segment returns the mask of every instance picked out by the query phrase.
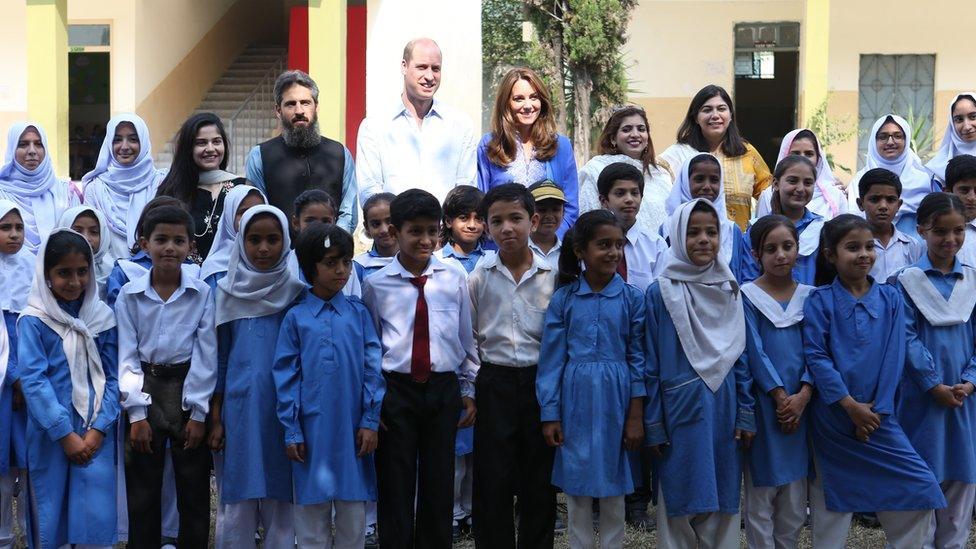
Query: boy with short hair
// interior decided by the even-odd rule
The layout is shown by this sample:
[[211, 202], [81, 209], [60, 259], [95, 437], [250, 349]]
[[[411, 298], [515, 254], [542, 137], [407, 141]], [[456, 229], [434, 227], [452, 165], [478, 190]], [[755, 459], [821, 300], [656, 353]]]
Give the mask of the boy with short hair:
[[946, 179], [945, 191], [957, 195], [963, 203], [965, 208], [966, 228], [966, 236], [962, 247], [957, 255], [958, 261], [976, 268], [976, 155], [962, 154], [955, 157], [948, 162], [945, 173]]
[[152, 267], [148, 272], [123, 286], [116, 302], [119, 339], [119, 377], [120, 397], [130, 422], [126, 472], [130, 532], [128, 546], [135, 549], [157, 549], [160, 539], [160, 500], [166, 446], [169, 441], [174, 465], [180, 522], [178, 545], [182, 547], [206, 547], [209, 536], [210, 498], [210, 453], [204, 442], [209, 404], [217, 379], [217, 350], [213, 300], [210, 287], [204, 282], [185, 273], [181, 266], [190, 251], [194, 224], [188, 212], [177, 206], [162, 206], [147, 214], [139, 241], [141, 247], [152, 258]]
[[597, 182], [599, 199], [603, 208], [610, 211], [622, 222], [626, 240], [623, 254], [618, 265], [618, 272], [624, 280], [644, 291], [652, 284], [664, 267], [664, 254], [668, 247], [667, 242], [659, 235], [649, 231], [636, 222], [642, 199], [645, 179], [639, 169], [629, 163], [617, 162], [609, 165], [601, 172]]
[[518, 547], [553, 547], [553, 525], [555, 518], [555, 491], [550, 481], [555, 450], [547, 446], [541, 434], [540, 410], [536, 396], [535, 383], [546, 310], [555, 288], [557, 272], [529, 248], [529, 236], [538, 225], [539, 216], [535, 211], [535, 198], [523, 185], [506, 183], [490, 190], [481, 203], [480, 212], [490, 234], [498, 246], [498, 254], [485, 257], [468, 277], [468, 286], [472, 307], [472, 323], [481, 363], [476, 384], [479, 416], [475, 431], [475, 454], [478, 462], [474, 472], [473, 522], [477, 547], [516, 547], [516, 538], [513, 517], [513, 498], [518, 497], [521, 512], [518, 527]]
[[390, 204], [395, 197], [392, 193], [385, 192], [375, 194], [366, 200], [362, 207], [364, 233], [374, 242], [371, 249], [353, 258], [356, 274], [361, 283], [368, 276], [389, 264], [399, 249], [396, 239], [390, 234]]
[[874, 168], [864, 173], [858, 183], [859, 197], [856, 202], [871, 226], [875, 242], [876, 260], [870, 274], [877, 282], [884, 282], [899, 269], [914, 264], [924, 251], [923, 245], [915, 238], [900, 231], [894, 224], [895, 217], [902, 204], [902, 185], [899, 178], [895, 173], [883, 168]]
[[546, 262], [554, 272], [558, 272], [558, 262], [562, 243], [557, 233], [562, 224], [565, 212], [566, 197], [561, 187], [552, 181], [547, 179], [536, 183], [528, 187], [535, 201], [535, 210], [539, 217], [537, 227], [532, 230], [529, 236], [528, 246], [535, 254]]
[[[391, 232], [401, 248], [390, 264], [364, 279], [363, 300], [373, 316], [382, 344], [382, 369], [387, 385], [381, 415], [383, 426], [376, 455], [380, 545], [384, 547], [451, 547], [452, 540], [454, 452], [457, 429], [475, 423], [474, 382], [479, 366], [471, 326], [471, 309], [464, 272], [432, 256], [438, 242], [442, 209], [436, 198], [424, 190], [410, 189], [397, 196], [390, 204]], [[460, 421], [462, 407], [467, 411]]]

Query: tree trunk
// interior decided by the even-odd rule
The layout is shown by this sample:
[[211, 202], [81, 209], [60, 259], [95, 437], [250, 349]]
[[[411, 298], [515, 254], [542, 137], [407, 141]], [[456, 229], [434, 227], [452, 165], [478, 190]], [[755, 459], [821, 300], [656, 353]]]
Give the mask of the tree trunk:
[[556, 123], [558, 132], [565, 135], [567, 131], [568, 113], [565, 90], [565, 51], [561, 31], [561, 25], [558, 25], [552, 35], [551, 43], [552, 49], [552, 58], [554, 70], [554, 78], [557, 80], [554, 88], [553, 105], [556, 116]]
[[573, 144], [577, 165], [582, 166], [590, 157], [591, 152], [590, 147], [591, 119], [590, 121], [591, 99], [593, 83], [588, 70], [584, 67], [576, 67], [571, 69], [571, 79], [573, 86]]

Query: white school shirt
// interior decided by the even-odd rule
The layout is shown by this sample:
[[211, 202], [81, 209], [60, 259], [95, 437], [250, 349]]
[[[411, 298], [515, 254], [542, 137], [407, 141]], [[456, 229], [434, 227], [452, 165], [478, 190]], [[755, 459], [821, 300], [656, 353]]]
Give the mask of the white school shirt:
[[550, 268], [553, 272], [558, 273], [559, 267], [558, 263], [562, 244], [562, 240], [557, 237], [557, 243], [547, 252], [545, 252], [536, 244], [530, 238], [528, 242], [529, 247], [537, 257], [543, 260]]
[[925, 251], [924, 244], [900, 231], [896, 227], [887, 247], [883, 246], [879, 239], [875, 239], [876, 260], [869, 274], [878, 282], [886, 282], [889, 277], [897, 271], [907, 266], [913, 265]]
[[472, 324], [481, 362], [513, 367], [526, 367], [538, 364], [546, 311], [555, 288], [556, 272], [543, 260], [533, 254], [533, 265], [517, 282], [496, 253], [483, 258], [468, 277], [468, 288], [471, 300]]
[[470, 117], [434, 98], [432, 106], [419, 127], [400, 98], [394, 108], [367, 116], [359, 127], [357, 142], [356, 173], [360, 191], [360, 203], [364, 203], [371, 195], [383, 192], [398, 194], [410, 188], [420, 188], [431, 193], [442, 203], [450, 191], [457, 185], [476, 185], [477, 171], [476, 155], [478, 142]]
[[214, 303], [209, 285], [204, 281], [188, 276], [185, 270], [181, 273], [180, 286], [165, 303], [151, 286], [151, 271], [127, 283], [120, 291], [115, 307], [118, 326], [119, 354], [119, 386], [122, 405], [129, 414], [130, 422], [146, 419], [151, 399], [143, 390], [144, 375], [140, 363], [175, 364], [189, 361], [191, 365], [183, 385], [182, 408], [191, 412], [191, 420], [205, 421], [217, 378], [217, 346]]
[[976, 219], [966, 222], [966, 229], [964, 242], [956, 257], [961, 263], [976, 268]]
[[[431, 372], [454, 372], [458, 374], [462, 396], [474, 397], [474, 383], [479, 366], [479, 362], [471, 325], [471, 307], [465, 273], [460, 266], [452, 266], [432, 256], [423, 274], [428, 277], [424, 290], [428, 311]], [[382, 345], [382, 371], [410, 374], [415, 313], [418, 291], [410, 281], [414, 276], [399, 263], [399, 253], [388, 265], [365, 279], [363, 283], [363, 300], [373, 317]]]
[[627, 232], [625, 240], [624, 251], [627, 262], [627, 282], [637, 287], [643, 292], [655, 281], [664, 268], [665, 262], [665, 254], [668, 249], [667, 242], [660, 236], [652, 232], [639, 223], [635, 223]]

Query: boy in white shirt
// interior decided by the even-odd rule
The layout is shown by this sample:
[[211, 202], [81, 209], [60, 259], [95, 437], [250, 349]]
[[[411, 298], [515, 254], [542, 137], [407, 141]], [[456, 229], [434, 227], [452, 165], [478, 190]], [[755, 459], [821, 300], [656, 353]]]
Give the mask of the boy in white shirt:
[[554, 272], [558, 272], [558, 263], [561, 247], [561, 241], [557, 233], [563, 222], [566, 200], [564, 192], [558, 185], [550, 180], [544, 180], [531, 185], [528, 189], [531, 193], [535, 201], [535, 210], [539, 217], [539, 221], [536, 227], [532, 229], [529, 237], [528, 246], [535, 254], [546, 262]]
[[962, 154], [955, 157], [948, 162], [945, 173], [946, 177], [945, 191], [957, 195], [963, 203], [965, 208], [966, 228], [966, 233], [963, 245], [957, 255], [958, 259], [963, 263], [972, 267], [976, 267], [976, 155]]
[[874, 168], [864, 173], [858, 184], [859, 197], [857, 204], [871, 225], [875, 243], [876, 260], [870, 274], [877, 282], [885, 282], [894, 273], [904, 267], [914, 264], [924, 252], [924, 246], [915, 235], [907, 235], [899, 230], [893, 221], [902, 203], [901, 195], [902, 185], [897, 175], [885, 168]]

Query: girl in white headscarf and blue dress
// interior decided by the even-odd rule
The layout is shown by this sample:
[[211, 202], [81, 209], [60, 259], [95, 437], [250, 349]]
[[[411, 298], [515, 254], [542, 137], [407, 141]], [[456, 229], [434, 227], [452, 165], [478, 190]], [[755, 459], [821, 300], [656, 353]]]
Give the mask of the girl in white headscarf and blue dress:
[[976, 156], [976, 92], [965, 92], [956, 96], [949, 107], [949, 117], [940, 148], [932, 159], [926, 164], [926, 168], [941, 182], [945, 182], [945, 171], [949, 160], [961, 154], [967, 154]]
[[[777, 164], [790, 155], [804, 156], [814, 163], [816, 170], [816, 179], [812, 197], [806, 208], [825, 219], [831, 219], [843, 213], [847, 213], [849, 209], [847, 198], [842, 190], [838, 188], [830, 164], [813, 131], [805, 128], [800, 128], [791, 131], [783, 138], [777, 159]], [[757, 202], [755, 220], [772, 212], [771, 200], [772, 196], [772, 187], [767, 187], [761, 194]]]
[[103, 253], [113, 260], [129, 258], [131, 250], [136, 243], [135, 236], [137, 222], [145, 205], [154, 197], [165, 172], [156, 168], [153, 162], [149, 129], [144, 120], [136, 114], [128, 113], [115, 116], [107, 123], [105, 136], [94, 169], [82, 177], [84, 203], [103, 213], [113, 237], [109, 248]]
[[92, 273], [96, 280], [99, 298], [105, 301], [106, 291], [106, 282], [113, 269], [115, 260], [109, 253], [113, 246], [113, 242], [117, 239], [110, 230], [106, 217], [102, 212], [88, 205], [71, 207], [63, 214], [58, 224], [58, 228], [69, 228], [83, 235], [92, 247], [94, 255]]
[[223, 202], [225, 215], [220, 218], [210, 251], [206, 258], [201, 265], [200, 278], [209, 284], [215, 290], [218, 281], [225, 276], [231, 257], [235, 250], [238, 231], [242, 217], [248, 209], [260, 204], [267, 204], [267, 200], [263, 192], [256, 187], [248, 185], [237, 185], [227, 192]]
[[53, 163], [48, 153], [49, 147], [46, 135], [42, 127], [34, 122], [19, 122], [12, 125], [8, 131], [5, 163], [0, 169], [0, 199], [6, 199], [16, 203], [25, 224], [25, 247], [36, 255], [42, 241], [53, 230], [64, 211], [79, 202], [78, 197], [71, 190], [67, 182], [60, 179], [55, 175]]

